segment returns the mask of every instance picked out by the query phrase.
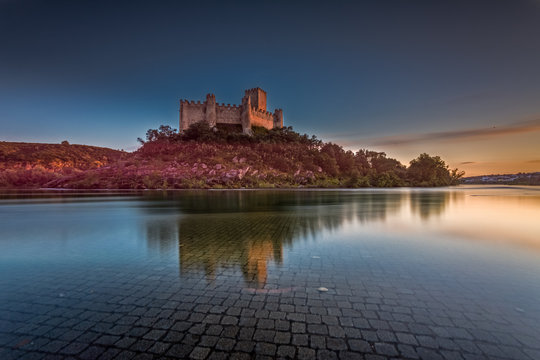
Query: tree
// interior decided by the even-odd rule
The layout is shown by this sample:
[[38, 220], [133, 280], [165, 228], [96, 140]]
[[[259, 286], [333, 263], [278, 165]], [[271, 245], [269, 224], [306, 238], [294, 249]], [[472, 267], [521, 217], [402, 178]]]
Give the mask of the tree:
[[145, 141], [140, 138], [136, 139], [142, 144], [146, 143], [144, 142], [152, 142], [160, 140], [165, 141], [170, 141], [175, 140], [178, 135], [177, 130], [168, 125], [162, 125], [157, 129], [149, 129], [146, 133], [146, 141]]
[[431, 156], [426, 153], [423, 153], [417, 158], [411, 161], [408, 169], [407, 170], [407, 178], [412, 186], [444, 186], [455, 185], [459, 183], [459, 179], [465, 174], [457, 169], [450, 170], [447, 164], [438, 156]]

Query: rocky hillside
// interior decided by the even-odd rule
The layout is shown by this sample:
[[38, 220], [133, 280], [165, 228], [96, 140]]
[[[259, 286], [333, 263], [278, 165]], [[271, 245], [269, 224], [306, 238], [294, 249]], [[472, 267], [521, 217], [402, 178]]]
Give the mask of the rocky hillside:
[[142, 146], [131, 154], [108, 149], [77, 145], [33, 144], [4, 143], [10, 151], [0, 150], [0, 188], [34, 188], [38, 187], [84, 189], [174, 189], [197, 188], [350, 187], [441, 186], [455, 184], [461, 175], [457, 170], [450, 170], [440, 158], [422, 154], [407, 167], [383, 153], [363, 150], [357, 152], [347, 151], [337, 144], [325, 143], [313, 136], [301, 135], [288, 128], [276, 130], [254, 129], [254, 135], [250, 136], [234, 133], [222, 133], [203, 124], [196, 124], [181, 135], [166, 125], [147, 132], [146, 140], [140, 140]]

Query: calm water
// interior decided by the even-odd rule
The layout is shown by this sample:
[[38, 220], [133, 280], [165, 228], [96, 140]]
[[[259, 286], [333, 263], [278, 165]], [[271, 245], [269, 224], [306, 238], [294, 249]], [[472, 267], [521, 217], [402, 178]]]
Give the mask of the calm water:
[[136, 356], [184, 358], [231, 355], [248, 358], [256, 355], [334, 358], [362, 358], [371, 352], [386, 357], [540, 359], [540, 187], [477, 187], [438, 189], [410, 189], [335, 191], [232, 191], [145, 193], [80, 193], [62, 192], [0, 193], [0, 358], [44, 358], [52, 354], [85, 358], [128, 358]]

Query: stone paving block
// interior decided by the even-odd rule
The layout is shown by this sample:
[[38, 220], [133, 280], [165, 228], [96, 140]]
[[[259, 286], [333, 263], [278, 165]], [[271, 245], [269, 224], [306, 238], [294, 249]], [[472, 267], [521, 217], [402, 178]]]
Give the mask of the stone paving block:
[[338, 358], [337, 353], [333, 351], [327, 350], [318, 350], [317, 353], [317, 359], [320, 360], [337, 360]]
[[420, 358], [423, 359], [443, 360], [444, 358], [436, 351], [434, 349], [422, 347], [419, 347], [415, 349]]
[[308, 348], [304, 347], [300, 347], [298, 348], [297, 349], [297, 353], [298, 359], [307, 360], [315, 359], [316, 358], [316, 354], [315, 350]]
[[254, 328], [246, 327], [241, 327], [239, 331], [238, 339], [243, 340], [251, 340], [255, 331], [255, 329]]
[[170, 357], [180, 359], [186, 359], [193, 349], [193, 347], [188, 345], [180, 344], [173, 344], [170, 349], [166, 352], [166, 355]]
[[294, 334], [292, 337], [292, 344], [298, 346], [307, 346], [309, 341], [309, 339], [308, 335], [304, 334]]
[[271, 330], [264, 330], [258, 329], [254, 332], [253, 339], [256, 341], [265, 342], [269, 342], [269, 343], [273, 342], [276, 332]]
[[145, 352], [153, 346], [154, 342], [149, 340], [140, 339], [135, 342], [129, 347], [129, 350], [137, 352]]
[[117, 347], [124, 349], [126, 349], [128, 348], [137, 341], [137, 338], [127, 336], [127, 337], [120, 338], [114, 345]]
[[176, 331], [171, 331], [168, 331], [162, 340], [162, 341], [172, 343], [176, 343], [180, 342], [183, 338], [184, 337], [184, 333]]
[[337, 351], [342, 350], [347, 350], [347, 344], [344, 339], [338, 338], [327, 338], [326, 341], [327, 347], [328, 349]]
[[318, 335], [310, 335], [310, 347], [314, 349], [326, 349], [326, 337]]
[[261, 355], [274, 356], [276, 352], [277, 348], [277, 346], [276, 345], [271, 343], [260, 342], [256, 344], [255, 349], [255, 353], [259, 355]]
[[220, 339], [219, 339], [215, 347], [216, 347], [216, 349], [223, 351], [231, 351], [234, 347], [236, 343], [236, 340], [228, 338], [222, 338]]
[[189, 356], [189, 358], [199, 360], [207, 359], [206, 358], [209, 354], [211, 349], [210, 348], [200, 347], [198, 346], [193, 349]]
[[235, 352], [230, 355], [230, 359], [235, 360], [248, 360], [252, 358], [249, 354], [243, 353], [239, 353]]
[[79, 354], [89, 346], [88, 344], [82, 343], [73, 342], [68, 345], [60, 350], [60, 353], [68, 355], [75, 355]]
[[407, 358], [410, 359], [420, 359], [420, 357], [413, 346], [404, 344], [397, 344], [397, 347], [401, 357]]
[[286, 345], [279, 345], [277, 351], [277, 356], [281, 358], [287, 358], [291, 359], [295, 357], [296, 349], [294, 346]]
[[463, 358], [461, 354], [457, 351], [442, 350], [440, 352], [442, 356], [445, 360], [463, 360]]
[[369, 353], [373, 352], [371, 346], [368, 342], [363, 340], [349, 339], [348, 342], [349, 345], [351, 350], [363, 353]]
[[256, 342], [250, 341], [241, 340], [236, 343], [234, 350], [237, 351], [243, 352], [250, 353], [254, 350]]

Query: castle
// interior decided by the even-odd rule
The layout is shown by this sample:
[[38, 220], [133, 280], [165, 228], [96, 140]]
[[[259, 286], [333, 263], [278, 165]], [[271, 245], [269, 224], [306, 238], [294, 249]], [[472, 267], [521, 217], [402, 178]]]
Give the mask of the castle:
[[215, 94], [207, 94], [205, 102], [196, 101], [180, 100], [180, 132], [184, 131], [191, 125], [197, 122], [205, 121], [212, 127], [228, 129], [237, 129], [247, 134], [252, 134], [251, 126], [260, 126], [269, 129], [283, 127], [283, 113], [281, 109], [277, 109], [272, 113], [266, 110], [266, 100], [267, 96], [266, 92], [259, 88], [254, 88], [246, 90], [241, 105], [220, 104], [216, 103]]

